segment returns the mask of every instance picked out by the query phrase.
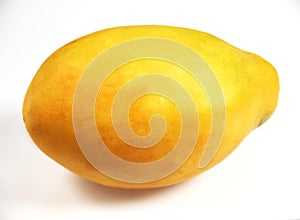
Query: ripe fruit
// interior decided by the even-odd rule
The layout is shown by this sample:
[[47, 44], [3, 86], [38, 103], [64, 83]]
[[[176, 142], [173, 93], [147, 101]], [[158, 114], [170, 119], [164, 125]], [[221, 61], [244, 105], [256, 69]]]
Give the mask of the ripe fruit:
[[[203, 32], [182, 28], [163, 26], [132, 26], [114, 28], [96, 32], [73, 41], [54, 52], [42, 65], [28, 88], [23, 107], [23, 115], [26, 127], [33, 140], [44, 153], [71, 171], [94, 182], [113, 187], [126, 188], [154, 188], [174, 184], [199, 174], [218, 163], [231, 153], [249, 132], [263, 123], [271, 116], [277, 104], [279, 85], [277, 74], [273, 66], [257, 55], [240, 50], [213, 36]], [[180, 50], [199, 56], [204, 63], [202, 69], [195, 69], [205, 76], [210, 74], [204, 68], [210, 68], [218, 84], [200, 81], [183, 65], [143, 53], [144, 51], [171, 57], [192, 67], [198, 61], [190, 58]], [[185, 138], [180, 147], [184, 146], [178, 154], [162, 166], [139, 170], [134, 168], [140, 165], [159, 161], [172, 153], [181, 137]], [[92, 127], [94, 122], [96, 132], [110, 152], [125, 163], [114, 163], [113, 158], [92, 148], [96, 143], [92, 136]], [[108, 65], [117, 65], [99, 85], [99, 78]], [[208, 147], [208, 142], [215, 140], [222, 136], [220, 147], [216, 141], [217, 152]], [[122, 57], [136, 57], [138, 52], [142, 57], [122, 63], [114, 63]], [[97, 163], [98, 159], [104, 163], [107, 169], [103, 174], [93, 162]], [[210, 156], [203, 167], [199, 165], [206, 149]], [[150, 119], [156, 113], [164, 117], [165, 127], [162, 120]], [[159, 93], [151, 92], [153, 88], [169, 93], [168, 97]], [[90, 147], [88, 156], [82, 147], [83, 141]], [[165, 168], [170, 170], [163, 176], [156, 175], [161, 169], [163, 173]], [[211, 99], [219, 91], [223, 99]], [[140, 39], [146, 42], [135, 48]], [[96, 73], [100, 73], [91, 77], [86, 77], [88, 73]], [[114, 173], [117, 177], [105, 174], [106, 171]], [[186, 154], [186, 160], [180, 161], [182, 154]], [[184, 152], [191, 144], [191, 152]], [[179, 167], [175, 169], [168, 169], [175, 164]], [[104, 53], [110, 58], [105, 61]], [[110, 48], [118, 48], [117, 53]], [[95, 102], [91, 104], [95, 92]], [[194, 137], [198, 138], [193, 146]], [[126, 96], [121, 94], [126, 90]], [[155, 134], [155, 128], [160, 131]], [[140, 91], [143, 96], [138, 96]], [[191, 135], [196, 131], [196, 136]], [[125, 167], [127, 161], [129, 167]], [[173, 96], [178, 98], [172, 100]]]

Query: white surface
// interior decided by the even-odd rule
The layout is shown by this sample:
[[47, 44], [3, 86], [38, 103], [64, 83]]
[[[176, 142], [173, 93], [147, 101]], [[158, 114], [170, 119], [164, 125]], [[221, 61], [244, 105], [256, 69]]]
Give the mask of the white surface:
[[[299, 79], [300, 69], [299, 65], [300, 37], [299, 27], [300, 19], [300, 2], [296, 0], [272, 1], [253, 0], [249, 1], [161, 1], [58, 1], [34, 1], [0, 0], [0, 58], [1, 62], [0, 101], [0, 144], [0, 220], [19, 219], [91, 219], [95, 217], [106, 219], [184, 219], [200, 217], [199, 219], [300, 219], [300, 150], [299, 135], [300, 109], [299, 105], [300, 83]], [[22, 103], [27, 87], [41, 63], [56, 49], [74, 39], [91, 32], [109, 27], [135, 24], [162, 24], [186, 27], [205, 31], [215, 35], [240, 48], [257, 53], [272, 63], [278, 69], [281, 85], [280, 98], [278, 108], [270, 120], [247, 137], [232, 155], [213, 169], [185, 183], [164, 189], [139, 191], [110, 189], [89, 182], [67, 171], [40, 152], [32, 142], [23, 125], [21, 114]]]

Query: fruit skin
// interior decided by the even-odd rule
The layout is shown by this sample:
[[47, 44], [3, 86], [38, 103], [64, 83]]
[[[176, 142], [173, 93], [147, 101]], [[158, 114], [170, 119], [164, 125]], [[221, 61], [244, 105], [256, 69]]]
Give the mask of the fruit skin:
[[[69, 170], [87, 179], [110, 187], [127, 188], [153, 188], [171, 185], [185, 180], [205, 171], [220, 162], [232, 152], [249, 132], [263, 123], [270, 117], [277, 105], [279, 88], [279, 82], [276, 70], [272, 65], [257, 55], [243, 51], [209, 34], [189, 29], [166, 26], [148, 25], [150, 26], [128, 26], [108, 29], [93, 33], [73, 41], [54, 52], [42, 65], [29, 86], [23, 105], [23, 116], [26, 127], [35, 144], [47, 155]], [[209, 65], [216, 75], [223, 91], [226, 105], [226, 126], [224, 136], [220, 147], [215, 156], [205, 168], [199, 168], [199, 160], [209, 136], [211, 120], [210, 106], [202, 87], [195, 83], [188, 73], [184, 70], [172, 64], [162, 61], [146, 59], [127, 64], [119, 68], [108, 78], [107, 82], [99, 92], [95, 108], [97, 127], [103, 139], [109, 143], [118, 143], [119, 139], [111, 129], [111, 121], [98, 113], [106, 110], [107, 104], [114, 96], [119, 87], [132, 76], [153, 71], [158, 71], [181, 82], [190, 93], [196, 102], [198, 108], [201, 125], [200, 137], [193, 153], [187, 161], [177, 170], [172, 174], [162, 179], [147, 183], [136, 184], [123, 182], [107, 177], [95, 169], [87, 160], [79, 149], [73, 130], [72, 119], [72, 104], [76, 87], [81, 75], [90, 62], [99, 54], [105, 50], [121, 42], [142, 37], [158, 37], [173, 40], [186, 45], [198, 53]], [[178, 113], [172, 104], [166, 100], [151, 95], [140, 99], [133, 106], [128, 116], [133, 130], [140, 135], [145, 135], [149, 133], [148, 120], [151, 114], [158, 113], [165, 115], [168, 127], [163, 146], [155, 146], [148, 150], [111, 144], [110, 150], [122, 158], [136, 162], [143, 162], [155, 160], [169, 153], [176, 141], [180, 124]]]

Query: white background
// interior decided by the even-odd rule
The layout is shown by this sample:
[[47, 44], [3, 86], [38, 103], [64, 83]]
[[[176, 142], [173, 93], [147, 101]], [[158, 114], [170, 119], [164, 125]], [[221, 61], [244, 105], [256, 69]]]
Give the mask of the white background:
[[[105, 219], [185, 219], [193, 218], [206, 219], [300, 219], [300, 147], [299, 136], [300, 109], [299, 105], [300, 85], [300, 1], [296, 0], [214, 1], [165, 1], [161, 0], [141, 1], [128, 0], [124, 1], [109, 0], [105, 1], [64, 1], [56, 0], [42, 1], [0, 0], [0, 124], [0, 220], [23, 219], [91, 219], [95, 217]], [[87, 181], [69, 172], [46, 156], [34, 145], [24, 127], [21, 114], [22, 103], [27, 87], [42, 62], [57, 48], [83, 35], [109, 27], [135, 24], [160, 24], [186, 27], [208, 32], [242, 49], [257, 53], [272, 63], [278, 69], [281, 85], [280, 98], [277, 110], [268, 122], [251, 133], [227, 159], [207, 172], [181, 184], [163, 189], [149, 190], [124, 190], [107, 188]]]

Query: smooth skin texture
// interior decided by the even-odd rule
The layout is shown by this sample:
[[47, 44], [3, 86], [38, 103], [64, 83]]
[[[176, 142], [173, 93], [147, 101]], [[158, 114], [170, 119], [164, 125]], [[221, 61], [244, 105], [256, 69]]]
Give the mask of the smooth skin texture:
[[[217, 164], [229, 155], [245, 137], [248, 133], [266, 121], [276, 108], [278, 98], [279, 84], [277, 73], [272, 65], [257, 55], [243, 51], [207, 33], [189, 29], [175, 27], [150, 25], [152, 26], [132, 26], [113, 28], [93, 33], [73, 41], [54, 52], [41, 66], [31, 83], [26, 94], [23, 107], [23, 116], [26, 127], [34, 142], [43, 152], [69, 170], [87, 179], [107, 186], [121, 188], [153, 188], [166, 186], [178, 183], [201, 173]], [[167, 129], [162, 141], [150, 148], [143, 149], [130, 146], [120, 140], [113, 128], [110, 115], [112, 101], [118, 90], [129, 80], [144, 73], [158, 72], [179, 82], [191, 95], [198, 109], [201, 126], [198, 143], [192, 154], [186, 162], [172, 174], [162, 179], [146, 183], [128, 183], [119, 181], [106, 176], [93, 167], [83, 155], [78, 145], [74, 134], [72, 120], [72, 104], [77, 84], [82, 74], [92, 60], [103, 51], [121, 42], [142, 37], [156, 37], [169, 39], [183, 44], [193, 49], [209, 64], [218, 79], [224, 94], [226, 106], [226, 126], [222, 142], [216, 154], [206, 167], [199, 169], [199, 161], [210, 134], [212, 117], [210, 104], [203, 88], [192, 78], [190, 74], [180, 67], [162, 60], [144, 59], [128, 63], [116, 69], [107, 79], [98, 94], [95, 107], [96, 122], [99, 134], [112, 152], [123, 159], [134, 162], [149, 162], [159, 159], [166, 155], [172, 150], [178, 139], [181, 125], [179, 112], [170, 100], [156, 95], [146, 95], [134, 102], [129, 113], [129, 121], [134, 133], [143, 136], [150, 134], [149, 119], [154, 114], [159, 114], [163, 116], [167, 124]]]

